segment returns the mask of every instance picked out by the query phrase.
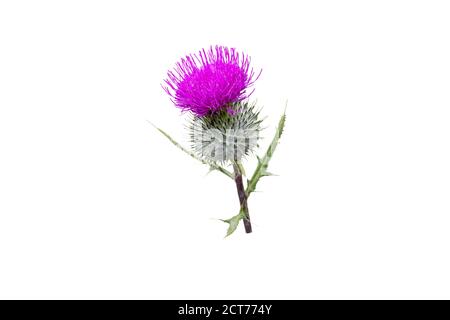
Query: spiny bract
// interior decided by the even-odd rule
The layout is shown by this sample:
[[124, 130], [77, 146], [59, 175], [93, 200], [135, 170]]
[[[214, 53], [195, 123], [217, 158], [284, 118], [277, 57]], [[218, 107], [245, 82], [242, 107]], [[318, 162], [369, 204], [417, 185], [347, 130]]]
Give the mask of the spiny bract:
[[190, 137], [192, 150], [199, 156], [206, 160], [213, 162], [239, 161], [244, 157], [252, 152], [258, 145], [258, 141], [260, 138], [261, 125], [262, 119], [259, 118], [260, 111], [255, 109], [255, 104], [250, 104], [246, 102], [236, 103], [211, 115], [207, 115], [202, 117], [192, 116], [189, 121]]

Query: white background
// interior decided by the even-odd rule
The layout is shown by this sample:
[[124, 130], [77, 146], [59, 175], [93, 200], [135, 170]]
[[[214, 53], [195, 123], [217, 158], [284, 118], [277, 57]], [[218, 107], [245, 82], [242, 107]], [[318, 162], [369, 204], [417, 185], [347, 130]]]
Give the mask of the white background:
[[[298, 298], [450, 298], [450, 148], [450, 7], [447, 1], [229, 1], [2, 1], [0, 9], [0, 298], [160, 298]], [[159, 86], [168, 71], [181, 56], [212, 44], [222, 44], [238, 48], [252, 56], [253, 65], [264, 70], [254, 93], [268, 118], [264, 148], [288, 99], [286, 130], [269, 168], [280, 176], [263, 179], [249, 202], [255, 233], [246, 236], [241, 225], [233, 236], [224, 240], [226, 225], [218, 220], [237, 214], [238, 200], [233, 182], [216, 172], [206, 176], [207, 169], [175, 148], [148, 124], [148, 119], [185, 142], [184, 119]], [[246, 163], [250, 174], [255, 163]]]

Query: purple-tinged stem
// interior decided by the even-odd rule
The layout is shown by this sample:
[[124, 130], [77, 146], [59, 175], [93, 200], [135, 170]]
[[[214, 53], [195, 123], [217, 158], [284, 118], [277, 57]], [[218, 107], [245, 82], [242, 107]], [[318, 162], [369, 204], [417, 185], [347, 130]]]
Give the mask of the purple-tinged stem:
[[247, 198], [244, 186], [242, 177], [242, 173], [239, 167], [236, 163], [233, 164], [234, 174], [234, 178], [236, 185], [240, 203], [241, 209], [244, 214], [243, 221], [246, 233], [251, 233], [252, 231], [252, 227], [250, 219], [247, 201]]

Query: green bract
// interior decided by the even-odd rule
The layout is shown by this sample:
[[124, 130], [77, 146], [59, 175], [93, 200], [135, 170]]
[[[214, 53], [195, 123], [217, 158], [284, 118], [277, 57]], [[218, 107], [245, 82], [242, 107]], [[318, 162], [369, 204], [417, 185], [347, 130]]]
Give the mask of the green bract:
[[191, 146], [193, 151], [200, 157], [210, 162], [216, 162], [220, 163], [241, 161], [246, 156], [250, 154], [258, 145], [258, 141], [260, 138], [261, 125], [262, 119], [259, 118], [259, 110], [255, 110], [255, 104], [246, 103], [236, 103], [213, 114], [200, 117], [191, 114], [189, 121], [189, 129]]

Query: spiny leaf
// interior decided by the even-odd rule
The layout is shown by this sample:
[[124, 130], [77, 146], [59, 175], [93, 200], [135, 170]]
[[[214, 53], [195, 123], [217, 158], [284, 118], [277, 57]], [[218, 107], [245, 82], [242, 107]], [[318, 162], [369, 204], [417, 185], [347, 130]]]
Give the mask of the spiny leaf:
[[176, 141], [167, 133], [163, 130], [158, 127], [156, 127], [152, 122], [148, 121], [151, 125], [167, 138], [171, 143], [184, 152], [201, 163], [206, 164], [210, 166], [210, 171], [215, 170], [219, 171], [226, 175], [230, 178], [234, 179], [234, 175], [230, 172], [224, 168], [217, 164], [208, 162], [205, 160], [198, 157], [192, 152], [183, 147], [183, 146]]
[[249, 197], [251, 193], [255, 191], [256, 186], [260, 178], [271, 174], [267, 170], [269, 162], [279, 142], [279, 140], [283, 132], [285, 124], [286, 116], [286, 108], [280, 119], [274, 136], [271, 143], [268, 148], [265, 154], [262, 158], [258, 157], [258, 164], [256, 168], [254, 173], [248, 183], [246, 191], [247, 197]]
[[220, 220], [222, 221], [229, 224], [229, 225], [226, 236], [224, 237], [227, 237], [231, 235], [236, 229], [239, 224], [240, 220], [241, 220], [244, 218], [244, 214], [242, 210], [241, 210], [239, 214], [236, 215], [231, 218], [224, 220]]

